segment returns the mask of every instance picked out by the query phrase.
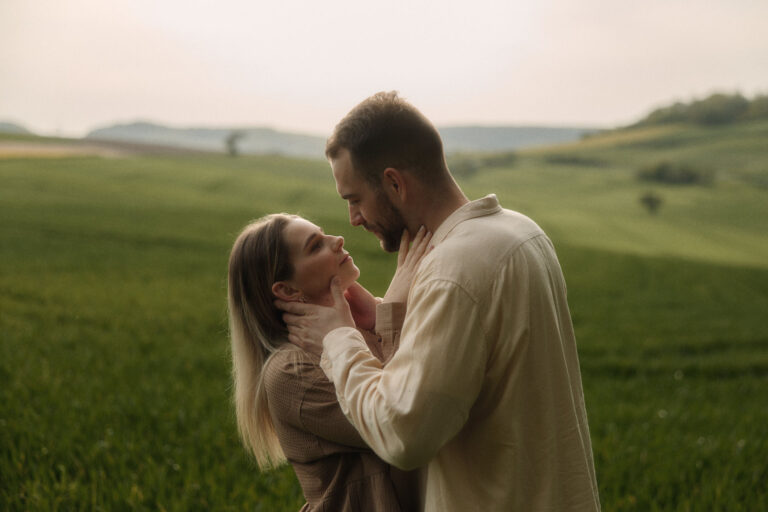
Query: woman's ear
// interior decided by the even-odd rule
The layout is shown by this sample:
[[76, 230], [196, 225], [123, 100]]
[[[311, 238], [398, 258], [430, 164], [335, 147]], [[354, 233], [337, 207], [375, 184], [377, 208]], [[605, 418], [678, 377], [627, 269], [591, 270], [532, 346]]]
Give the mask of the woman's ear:
[[285, 301], [299, 301], [302, 295], [300, 291], [292, 287], [284, 281], [279, 281], [273, 284], [272, 289], [273, 294], [279, 299]]

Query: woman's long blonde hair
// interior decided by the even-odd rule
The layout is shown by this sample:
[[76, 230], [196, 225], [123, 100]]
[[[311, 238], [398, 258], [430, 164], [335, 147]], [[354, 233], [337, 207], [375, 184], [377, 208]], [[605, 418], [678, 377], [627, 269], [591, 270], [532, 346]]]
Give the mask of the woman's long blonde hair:
[[272, 214], [253, 222], [244, 228], [234, 243], [229, 259], [228, 276], [228, 301], [234, 387], [234, 398], [238, 428], [244, 445], [255, 457], [258, 465], [262, 469], [281, 464], [285, 461], [269, 411], [263, 378], [263, 369], [269, 357], [287, 342], [287, 331], [280, 312], [273, 304], [272, 285], [277, 281], [291, 279], [293, 271], [288, 248], [283, 236], [284, 228], [295, 216], [283, 214]]

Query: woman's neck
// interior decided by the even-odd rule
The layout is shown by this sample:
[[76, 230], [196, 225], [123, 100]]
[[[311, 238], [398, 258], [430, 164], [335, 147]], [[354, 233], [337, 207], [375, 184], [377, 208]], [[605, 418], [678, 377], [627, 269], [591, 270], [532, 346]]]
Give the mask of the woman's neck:
[[323, 306], [330, 307], [334, 305], [334, 301], [330, 292], [322, 296], [313, 298], [308, 298], [306, 302], [312, 304]]

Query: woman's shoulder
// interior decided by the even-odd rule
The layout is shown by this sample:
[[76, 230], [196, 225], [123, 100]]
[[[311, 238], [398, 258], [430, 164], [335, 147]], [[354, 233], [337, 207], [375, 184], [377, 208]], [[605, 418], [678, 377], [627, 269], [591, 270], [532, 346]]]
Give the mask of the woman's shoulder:
[[319, 358], [305, 352], [296, 346], [287, 343], [269, 356], [264, 366], [264, 378], [268, 394], [271, 388], [278, 387], [283, 387], [286, 383], [298, 381], [314, 380], [319, 377], [318, 372], [322, 375], [322, 370], [319, 365]]
[[297, 425], [301, 424], [301, 407], [296, 405], [304, 403], [305, 397], [315, 389], [322, 388], [330, 384], [319, 365], [318, 359], [296, 347], [290, 345], [279, 349], [270, 356], [264, 366], [263, 383], [271, 413], [275, 419]]

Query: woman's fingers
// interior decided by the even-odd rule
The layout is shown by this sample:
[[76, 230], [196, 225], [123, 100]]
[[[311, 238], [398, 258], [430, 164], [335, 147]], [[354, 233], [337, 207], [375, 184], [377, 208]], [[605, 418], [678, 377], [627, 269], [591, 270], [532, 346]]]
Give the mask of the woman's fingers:
[[409, 247], [410, 239], [409, 234], [407, 229], [403, 229], [397, 260], [398, 266], [402, 264], [405, 260], [409, 251]]
[[432, 232], [427, 232], [421, 239], [418, 244], [414, 244], [414, 247], [412, 247], [413, 256], [418, 262], [426, 252], [427, 247], [428, 247], [432, 237]]
[[414, 264], [418, 263], [425, 253], [432, 236], [432, 232], [427, 231], [423, 226], [417, 234], [410, 249], [406, 263], [409, 264]]

